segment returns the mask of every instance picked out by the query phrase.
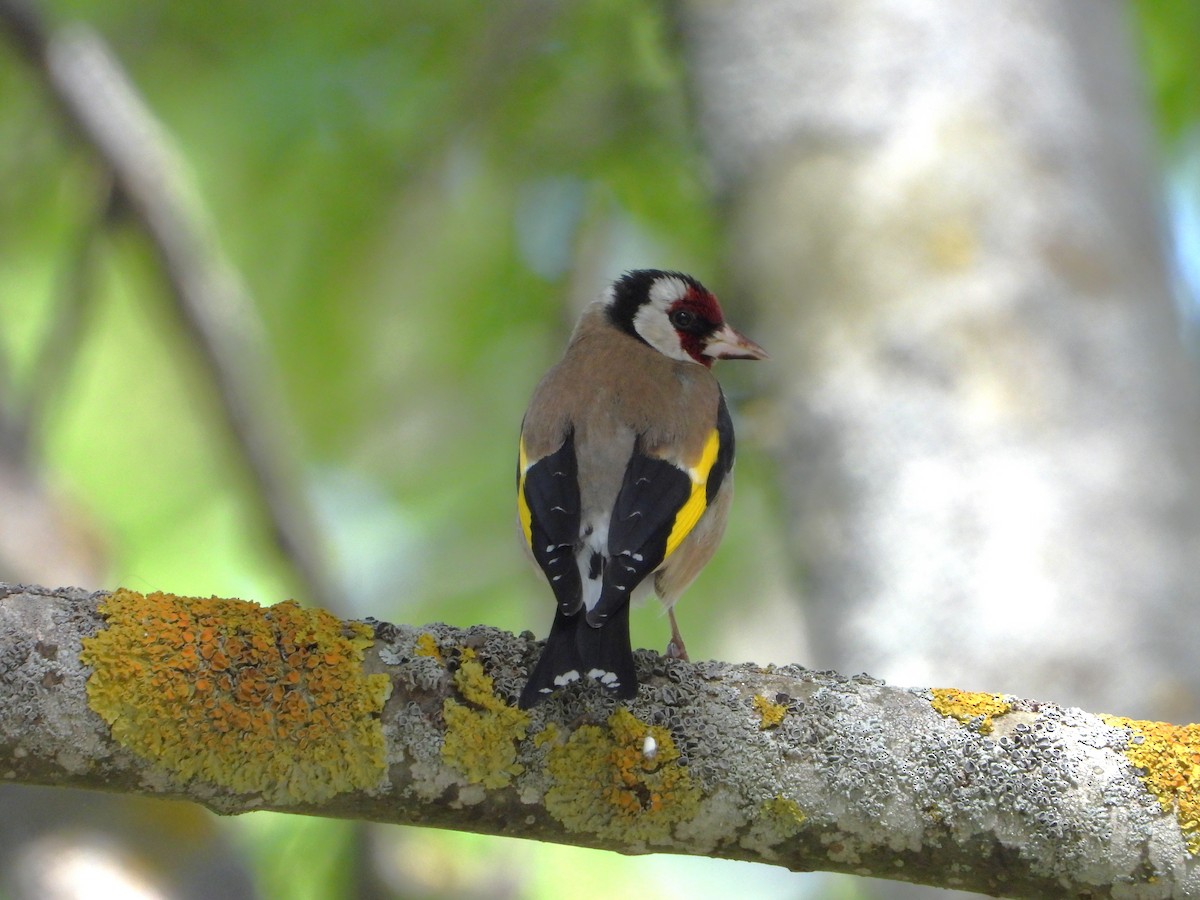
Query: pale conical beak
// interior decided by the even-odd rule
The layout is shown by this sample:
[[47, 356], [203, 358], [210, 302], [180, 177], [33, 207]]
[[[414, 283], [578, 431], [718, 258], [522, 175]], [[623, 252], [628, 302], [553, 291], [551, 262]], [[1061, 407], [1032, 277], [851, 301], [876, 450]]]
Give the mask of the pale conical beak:
[[726, 323], [722, 328], [714, 333], [706, 342], [703, 354], [713, 359], [737, 359], [758, 360], [769, 359], [768, 353], [760, 346], [744, 336]]

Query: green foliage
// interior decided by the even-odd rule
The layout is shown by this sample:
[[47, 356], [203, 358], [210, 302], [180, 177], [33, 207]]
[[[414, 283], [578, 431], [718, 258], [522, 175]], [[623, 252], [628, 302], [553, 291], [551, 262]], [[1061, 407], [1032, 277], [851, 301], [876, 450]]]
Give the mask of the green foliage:
[[[412, 0], [400, 3], [152, 2], [141, 0], [56, 0], [49, 5], [57, 21], [83, 20], [103, 33], [190, 163], [226, 249], [250, 286], [284, 382], [295, 442], [339, 575], [367, 605], [339, 612], [412, 622], [439, 620], [545, 631], [552, 610], [547, 590], [523, 561], [515, 539], [513, 481], [519, 418], [536, 379], [559, 353], [575, 314], [568, 306], [625, 266], [651, 264], [692, 270], [724, 296], [733, 318], [754, 335], [748, 312], [720, 281], [717, 217], [686, 103], [681, 67], [664, 7], [650, 0], [572, 2]], [[300, 590], [266, 536], [210, 384], [173, 312], [145, 240], [126, 224], [107, 230], [81, 352], [60, 361], [70, 375], [42, 436], [47, 477], [94, 526], [110, 554], [110, 585], [277, 600]], [[0, 343], [18, 389], [26, 386], [81, 235], [95, 226], [104, 191], [95, 163], [54, 116], [45, 91], [11, 50], [0, 44]], [[769, 564], [783, 554], [771, 527], [778, 500], [762, 476], [749, 407], [742, 409], [737, 501], [723, 551], [680, 606], [681, 625], [696, 656], [722, 655], [717, 636], [769, 587]], [[258, 863], [264, 896], [349, 896], [354, 825], [257, 815], [240, 824]], [[1178, 136], [1200, 116], [1200, 8], [1194, 0], [1139, 0], [1134, 8], [1165, 134]], [[570, 859], [569, 873], [529, 875], [530, 890], [552, 895], [565, 883], [592, 883], [579, 867], [598, 856], [555, 850], [540, 859]], [[663, 647], [668, 629], [656, 609], [634, 613], [635, 644]], [[736, 402], [750, 376], [732, 370], [723, 376]], [[454, 836], [446, 846], [484, 847], [475, 837]]]
[[[576, 4], [420, 2], [298, 5], [280, 2], [144, 3], [127, 0], [61, 0], [50, 5], [54, 22], [84, 21], [104, 35], [191, 168], [224, 247], [250, 287], [281, 373], [298, 456], [340, 579], [362, 605], [339, 613], [410, 622], [486, 623], [544, 633], [553, 608], [544, 584], [523, 559], [515, 537], [514, 470], [519, 419], [537, 378], [560, 353], [580, 301], [623, 267], [650, 264], [691, 270], [721, 290], [712, 200], [687, 113], [680, 67], [661, 6], [645, 0], [608, 0]], [[60, 359], [67, 375], [39, 441], [46, 475], [99, 536], [110, 558], [109, 586], [279, 600], [303, 590], [273, 548], [233, 443], [224, 430], [218, 397], [173, 309], [146, 239], [126, 217], [105, 227], [80, 352]], [[30, 70], [0, 43], [0, 344], [18, 387], [26, 387], [83, 236], [97, 230], [105, 186], [93, 157], [64, 128]], [[265, 896], [350, 896], [350, 825], [256, 815], [241, 829]], [[694, 650], [706, 654], [705, 613], [722, 594], [754, 595], [754, 555], [731, 550], [693, 590], [681, 618]], [[635, 643], [663, 647], [669, 631], [657, 608], [636, 616]], [[754, 547], [763, 534], [746, 512], [731, 524], [731, 544]], [[758, 492], [746, 464], [738, 484], [748, 512]]]
[[1173, 141], [1190, 128], [1194, 128], [1200, 118], [1200, 80], [1196, 63], [1200, 56], [1200, 5], [1193, 0], [1137, 0], [1132, 5], [1134, 23], [1141, 47], [1141, 56], [1146, 69], [1160, 129], [1169, 141]]
[[259, 896], [266, 898], [285, 897], [291, 900], [326, 900], [330, 898], [354, 896], [354, 869], [359, 848], [356, 844], [364, 827], [360, 822], [315, 819], [264, 812], [241, 817], [232, 824], [249, 852]]
[[[436, 618], [542, 628], [537, 585], [511, 543], [513, 445], [520, 415], [532, 386], [561, 348], [574, 313], [564, 307], [574, 268], [592, 270], [596, 286], [623, 265], [651, 263], [704, 270], [716, 243], [704, 171], [685, 114], [680, 72], [660, 8], [639, 0], [578, 4], [240, 4], [58, 3], [57, 20], [83, 19], [105, 34], [192, 167], [226, 249], [250, 285], [284, 379], [290, 415], [301, 427], [297, 446], [345, 577], [379, 590], [365, 613], [411, 621]], [[45, 438], [52, 469], [96, 519], [113, 555], [113, 577], [139, 587], [280, 597], [296, 591], [264, 535], [206, 377], [173, 315], [144, 241], [127, 228], [109, 242], [85, 343]], [[22, 377], [54, 304], [74, 236], [93, 222], [98, 193], [95, 165], [46, 113], [45, 96], [15, 59], [4, 59], [0, 162], [6, 183], [21, 186], [0, 199], [6, 241], [0, 249], [4, 339]], [[384, 547], [358, 524], [365, 515], [399, 545]]]

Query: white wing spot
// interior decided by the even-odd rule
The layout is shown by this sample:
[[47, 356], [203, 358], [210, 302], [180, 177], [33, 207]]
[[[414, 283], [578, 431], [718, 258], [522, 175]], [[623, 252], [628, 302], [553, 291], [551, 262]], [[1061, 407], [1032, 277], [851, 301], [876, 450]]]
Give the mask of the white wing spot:
[[616, 673], [598, 668], [594, 668], [587, 673], [587, 677], [598, 680], [606, 687], [615, 688], [620, 686], [620, 682]]
[[559, 687], [563, 687], [581, 679], [578, 670], [571, 670], [555, 677], [554, 682], [555, 686]]

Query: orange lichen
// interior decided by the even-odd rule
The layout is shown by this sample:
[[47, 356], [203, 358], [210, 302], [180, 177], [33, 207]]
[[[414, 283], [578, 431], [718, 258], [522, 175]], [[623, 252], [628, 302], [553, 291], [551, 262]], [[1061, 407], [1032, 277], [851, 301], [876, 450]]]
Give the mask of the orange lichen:
[[461, 704], [448, 697], [443, 703], [443, 714], [446, 724], [446, 735], [441, 751], [442, 760], [463, 774], [469, 782], [492, 788], [504, 787], [525, 770], [516, 760], [516, 746], [525, 736], [530, 720], [529, 713], [509, 705], [495, 693], [493, 680], [475, 658], [474, 651], [468, 648], [462, 651], [459, 667], [454, 676], [455, 686], [470, 706]]
[[304, 609], [291, 600], [268, 608], [237, 599], [183, 597], [118, 589], [99, 605], [107, 627], [84, 641], [80, 659], [94, 669], [87, 683], [89, 705], [110, 725], [113, 738], [134, 753], [165, 768], [184, 782], [197, 779], [241, 793], [260, 794], [267, 803], [319, 802], [343, 791], [370, 788], [385, 774], [385, 743], [379, 716], [392, 685], [386, 675], [366, 675], [362, 668], [363, 651], [372, 644], [372, 629], [361, 623], [344, 623], [322, 609]]
[[1011, 706], [1001, 695], [962, 691], [954, 688], [934, 688], [932, 704], [934, 710], [944, 716], [951, 717], [965, 724], [976, 723], [981, 734], [989, 734], [993, 729], [993, 717], [1001, 716], [1011, 711]]
[[761, 695], [756, 695], [753, 699], [753, 705], [760, 718], [760, 729], [764, 730], [778, 726], [782, 723], [786, 715], [787, 707]]
[[1193, 855], [1200, 855], [1200, 724], [1179, 725], [1109, 716], [1100, 716], [1104, 722], [1112, 727], [1126, 729], [1130, 736], [1124, 754], [1140, 771], [1139, 776], [1145, 785], [1158, 799], [1164, 810], [1174, 809], [1189, 852]]
[[619, 708], [609, 717], [606, 727], [588, 725], [578, 728], [565, 743], [550, 750], [547, 766], [554, 783], [545, 796], [547, 810], [569, 830], [592, 833], [604, 838], [661, 843], [669, 839], [674, 825], [695, 815], [700, 791], [693, 786], [686, 768], [678, 764], [679, 753], [667, 729], [643, 723], [625, 708]]

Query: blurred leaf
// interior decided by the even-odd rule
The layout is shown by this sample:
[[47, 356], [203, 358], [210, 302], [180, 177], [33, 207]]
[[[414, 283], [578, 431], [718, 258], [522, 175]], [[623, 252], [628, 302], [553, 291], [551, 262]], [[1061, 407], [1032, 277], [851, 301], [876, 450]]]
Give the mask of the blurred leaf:
[[1197, 62], [1200, 58], [1200, 5], [1193, 0], [1135, 0], [1132, 6], [1142, 51], [1142, 57], [1150, 82], [1161, 130], [1171, 142], [1200, 120], [1200, 76]]

